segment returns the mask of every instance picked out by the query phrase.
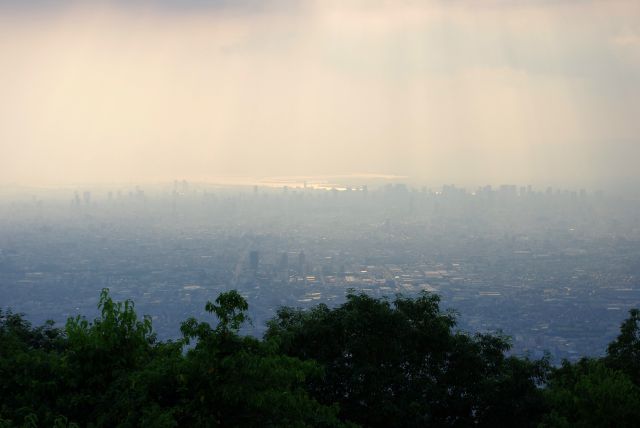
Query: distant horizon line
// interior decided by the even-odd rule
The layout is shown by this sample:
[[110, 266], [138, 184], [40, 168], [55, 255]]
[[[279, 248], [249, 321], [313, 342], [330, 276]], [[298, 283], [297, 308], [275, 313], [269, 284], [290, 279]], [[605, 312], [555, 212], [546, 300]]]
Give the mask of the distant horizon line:
[[502, 186], [516, 186], [516, 188], [529, 188], [538, 190], [545, 190], [549, 188], [564, 190], [589, 190], [596, 191], [618, 189], [636, 189], [632, 182], [625, 183], [621, 182], [616, 183], [604, 182], [598, 184], [590, 182], [576, 183], [555, 183], [532, 181], [525, 182], [515, 181], [474, 181], [466, 180], [459, 182], [452, 180], [427, 180], [399, 174], [358, 172], [358, 173], [321, 174], [313, 175], [268, 175], [262, 176], [234, 175], [161, 178], [146, 178], [123, 180], [74, 181], [53, 183], [33, 183], [16, 181], [0, 183], [0, 191], [13, 190], [69, 190], [83, 188], [94, 188], [103, 189], [113, 187], [170, 186], [185, 182], [190, 185], [235, 188], [249, 188], [260, 187], [277, 189], [277, 188], [330, 190], [335, 187], [348, 187], [355, 188], [363, 186], [381, 187], [387, 184], [403, 184], [413, 188], [425, 187], [431, 189], [442, 189], [449, 186], [461, 189], [480, 189], [488, 187], [498, 189]]

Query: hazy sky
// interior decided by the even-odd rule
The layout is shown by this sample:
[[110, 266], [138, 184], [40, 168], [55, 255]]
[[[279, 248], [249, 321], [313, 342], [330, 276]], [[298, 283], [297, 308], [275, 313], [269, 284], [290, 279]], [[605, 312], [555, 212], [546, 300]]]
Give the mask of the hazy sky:
[[359, 172], [407, 175], [425, 183], [502, 183], [600, 186], [640, 181], [640, 1], [453, 0], [429, 1], [338, 0], [94, 1], [0, 0], [0, 183], [45, 184], [195, 179], [228, 175], [249, 176], [336, 174]]

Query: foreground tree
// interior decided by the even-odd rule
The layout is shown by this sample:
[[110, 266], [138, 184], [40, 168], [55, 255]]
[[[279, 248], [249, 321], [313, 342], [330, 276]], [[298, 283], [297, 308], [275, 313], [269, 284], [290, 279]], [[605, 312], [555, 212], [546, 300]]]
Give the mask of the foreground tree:
[[37, 422], [39, 414], [41, 421], [50, 426], [59, 414], [55, 411], [57, 400], [58, 388], [62, 383], [65, 343], [63, 332], [53, 327], [53, 322], [48, 322], [40, 327], [34, 327], [20, 314], [0, 310], [0, 426], [5, 427], [12, 426], [12, 421], [28, 424]]
[[247, 319], [247, 301], [235, 290], [221, 294], [204, 308], [218, 320], [213, 325], [190, 318], [181, 325], [182, 339], [164, 342], [156, 340], [149, 317], [138, 318], [132, 301], [115, 302], [104, 289], [99, 301], [100, 316], [91, 322], [82, 317], [70, 318], [62, 330], [50, 322], [35, 328], [20, 314], [0, 310], [0, 428], [23, 427], [162, 427], [269, 426], [326, 427], [353, 426], [464, 427], [469, 426], [632, 427], [640, 420], [639, 352], [640, 311], [632, 310], [604, 359], [586, 359], [551, 369], [546, 359], [536, 361], [507, 355], [509, 340], [500, 334], [466, 334], [456, 330], [456, 316], [440, 310], [438, 297], [427, 293], [415, 298], [375, 299], [362, 294], [349, 294], [345, 303], [333, 309], [321, 304], [309, 310], [282, 308], [270, 322], [264, 340], [239, 336], [238, 330]]
[[621, 324], [619, 337], [609, 344], [606, 357], [600, 359], [584, 358], [573, 364], [565, 360], [560, 367], [552, 370], [544, 392], [550, 411], [544, 418], [543, 427], [636, 427], [640, 418], [640, 311], [632, 308], [629, 317]]
[[618, 337], [613, 342], [609, 344], [605, 361], [608, 366], [621, 371], [628, 375], [635, 384], [640, 386], [640, 310], [636, 309], [632, 309], [629, 313], [629, 317], [622, 323]]
[[602, 360], [588, 359], [583, 359], [574, 364], [564, 361], [562, 366], [554, 371], [545, 390], [545, 397], [551, 409], [550, 413], [545, 416], [542, 427], [577, 427], [581, 428], [594, 427], [636, 427], [640, 418], [640, 390], [624, 373], [607, 367]]
[[321, 403], [339, 403], [342, 418], [367, 426], [468, 426], [473, 425], [534, 426], [545, 410], [538, 384], [543, 381], [547, 362], [505, 357], [509, 344], [505, 336], [480, 334], [472, 336], [455, 331], [455, 317], [451, 313], [439, 311], [439, 297], [426, 293], [415, 299], [398, 296], [393, 302], [375, 299], [362, 294], [348, 294], [346, 303], [335, 309], [320, 305], [308, 311], [282, 307], [270, 324], [265, 339], [277, 342], [283, 353], [307, 361], [312, 360], [320, 363], [326, 371], [325, 378], [309, 382], [309, 390]]
[[277, 352], [277, 348], [270, 342], [263, 342], [251, 337], [240, 337], [237, 333], [243, 322], [247, 320], [245, 313], [248, 307], [245, 299], [234, 290], [220, 295], [214, 303], [208, 302], [206, 306], [207, 311], [216, 315], [220, 321], [214, 329], [206, 322], [199, 323], [193, 318], [183, 323], [181, 329], [186, 342], [196, 339], [196, 345], [187, 352], [183, 384], [188, 387], [190, 396], [181, 409], [181, 424], [200, 427], [221, 426], [251, 427], [258, 425], [272, 426], [325, 427], [344, 426], [337, 418], [337, 406], [322, 406], [308, 394], [304, 387], [307, 380], [318, 378], [321, 373], [319, 366], [311, 361], [304, 362]]
[[[131, 301], [115, 302], [104, 289], [99, 300], [100, 317], [91, 322], [82, 317], [70, 318], [62, 331], [49, 324], [35, 329], [18, 314], [0, 312], [0, 427], [24, 426], [28, 427], [45, 426], [130, 427], [143, 426], [164, 427], [187, 426], [202, 427], [225, 426], [320, 426], [332, 427], [345, 426], [337, 417], [337, 407], [320, 405], [304, 389], [305, 381], [322, 373], [317, 364], [279, 354], [273, 344], [238, 335], [237, 331], [246, 318], [247, 302], [235, 291], [221, 294], [214, 303], [207, 302], [206, 309], [218, 317], [219, 323], [214, 329], [207, 323], [190, 319], [181, 326], [185, 338], [177, 342], [157, 342], [149, 318], [138, 319]], [[185, 353], [184, 346], [194, 340], [192, 348]]]

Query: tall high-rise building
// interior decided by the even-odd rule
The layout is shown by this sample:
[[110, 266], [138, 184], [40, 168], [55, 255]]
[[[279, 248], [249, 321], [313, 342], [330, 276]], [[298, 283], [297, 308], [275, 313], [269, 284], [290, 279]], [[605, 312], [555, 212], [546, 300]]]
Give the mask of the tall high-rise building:
[[298, 273], [301, 277], [306, 275], [306, 257], [304, 253], [304, 251], [301, 251], [298, 256]]
[[284, 272], [288, 270], [288, 254], [287, 252], [283, 252], [281, 256], [279, 266], [279, 270], [280, 272]]
[[278, 267], [278, 276], [282, 282], [288, 282], [289, 278], [289, 267], [288, 254], [286, 251], [281, 254], [280, 261]]

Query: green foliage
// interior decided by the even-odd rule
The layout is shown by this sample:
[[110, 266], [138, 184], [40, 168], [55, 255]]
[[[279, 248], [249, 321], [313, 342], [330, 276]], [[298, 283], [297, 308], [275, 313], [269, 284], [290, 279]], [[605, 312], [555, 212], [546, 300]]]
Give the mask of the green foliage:
[[190, 318], [183, 322], [180, 329], [185, 343], [189, 344], [192, 339], [196, 338], [200, 341], [205, 341], [214, 335], [225, 335], [236, 334], [242, 324], [246, 321], [250, 321], [245, 312], [248, 310], [248, 304], [244, 298], [235, 290], [231, 290], [220, 294], [214, 303], [207, 301], [204, 309], [209, 313], [215, 314], [219, 321], [215, 330], [206, 322], [199, 323], [194, 318]]
[[155, 427], [274, 426], [314, 427], [365, 426], [461, 426], [620, 427], [635, 426], [640, 418], [640, 332], [640, 311], [632, 310], [617, 339], [609, 346], [607, 357], [550, 368], [548, 359], [536, 360], [507, 356], [510, 340], [501, 334], [466, 334], [456, 330], [456, 316], [440, 310], [438, 296], [426, 293], [416, 298], [375, 299], [362, 294], [348, 293], [346, 303], [333, 309], [321, 304], [309, 310], [281, 308], [269, 324], [263, 340], [237, 334], [243, 323], [248, 321], [246, 300], [236, 291], [223, 292], [213, 303], [207, 301], [205, 309], [217, 319], [216, 326], [191, 318], [181, 324], [182, 340], [158, 342], [149, 317], [138, 318], [133, 301], [115, 302], [105, 288], [99, 299], [100, 316], [91, 322], [82, 317], [70, 318], [62, 330], [50, 322], [35, 328], [20, 314], [0, 310], [0, 427]]
[[248, 318], [245, 313], [248, 309], [248, 304], [244, 298], [235, 290], [220, 294], [214, 304], [208, 301], [205, 307], [206, 311], [210, 313], [214, 313], [220, 321], [218, 327], [218, 331], [232, 331], [237, 332], [240, 327]]
[[[68, 319], [65, 328], [67, 346], [65, 357], [64, 387], [69, 393], [61, 405], [64, 414], [72, 420], [84, 424], [95, 423], [102, 426], [115, 424], [124, 419], [138, 419], [143, 409], [137, 408], [136, 403], [130, 396], [131, 378], [143, 371], [153, 358], [155, 337], [152, 331], [151, 320], [147, 317], [139, 321], [132, 301], [116, 302], [110, 297], [107, 289], [102, 289], [98, 305], [101, 315], [91, 323], [80, 316]], [[135, 409], [134, 416], [122, 414], [132, 408]]]
[[636, 427], [640, 418], [640, 391], [624, 373], [608, 368], [602, 361], [590, 359], [583, 359], [574, 365], [565, 361], [551, 376], [545, 395], [552, 410], [545, 418], [542, 427]]
[[236, 332], [247, 318], [244, 312], [248, 309], [247, 301], [234, 290], [220, 295], [214, 304], [207, 302], [206, 310], [219, 318], [219, 325], [214, 329], [206, 322], [199, 323], [194, 319], [189, 319], [180, 327], [186, 341], [197, 339], [195, 347], [187, 352], [184, 381], [189, 387], [194, 399], [188, 401], [184, 410], [185, 422], [193, 426], [254, 426], [258, 421], [267, 426], [340, 426], [334, 407], [321, 405], [310, 397], [304, 388], [305, 380], [319, 374], [318, 366], [312, 362], [303, 362], [297, 359], [278, 354], [275, 346], [249, 337], [239, 337]]
[[48, 411], [55, 403], [60, 370], [63, 363], [61, 351], [64, 347], [63, 333], [54, 327], [51, 321], [42, 326], [35, 328], [19, 314], [15, 314], [10, 311], [4, 312], [0, 310], [0, 414], [4, 424], [10, 424], [9, 420], [24, 425], [35, 424], [36, 413], [41, 415], [40, 420], [52, 425], [55, 415]]
[[[235, 291], [221, 294], [214, 304], [207, 303], [206, 309], [220, 320], [215, 329], [207, 323], [189, 319], [181, 326], [185, 340], [174, 342], [157, 342], [149, 318], [138, 319], [132, 301], [114, 302], [106, 289], [101, 292], [99, 303], [100, 316], [91, 322], [82, 317], [69, 318], [63, 330], [55, 329], [51, 322], [35, 329], [19, 314], [0, 312], [0, 376], [0, 427], [23, 426], [86, 427], [137, 426], [169, 427], [186, 426], [254, 426], [258, 424], [269, 426], [341, 426], [335, 406], [325, 406], [312, 399], [304, 388], [306, 380], [320, 373], [317, 365], [279, 354], [272, 344], [237, 335], [237, 331], [246, 319], [247, 302]], [[183, 347], [190, 340], [195, 340], [194, 346], [186, 352]]]
[[438, 296], [425, 293], [414, 299], [399, 296], [392, 302], [349, 293], [346, 303], [335, 309], [320, 305], [309, 311], [282, 308], [270, 323], [265, 338], [277, 342], [282, 352], [293, 357], [320, 362], [326, 373], [323, 379], [309, 383], [308, 388], [318, 400], [326, 404], [339, 403], [342, 418], [367, 426], [449, 426], [504, 423], [521, 426], [533, 423], [542, 411], [541, 394], [535, 383], [543, 379], [545, 363], [504, 357], [510, 345], [504, 336], [482, 335], [471, 336], [455, 331], [455, 316], [440, 311]]
[[628, 375], [636, 385], [640, 385], [640, 310], [636, 309], [632, 309], [629, 314], [629, 318], [622, 323], [619, 336], [608, 346], [606, 361], [607, 365], [612, 368], [620, 370]]
[[574, 364], [564, 361], [560, 367], [552, 371], [544, 392], [549, 411], [545, 416], [541, 427], [637, 427], [640, 416], [640, 311], [632, 308], [628, 318], [621, 324], [619, 336], [608, 347], [606, 357], [599, 359], [583, 359]]

